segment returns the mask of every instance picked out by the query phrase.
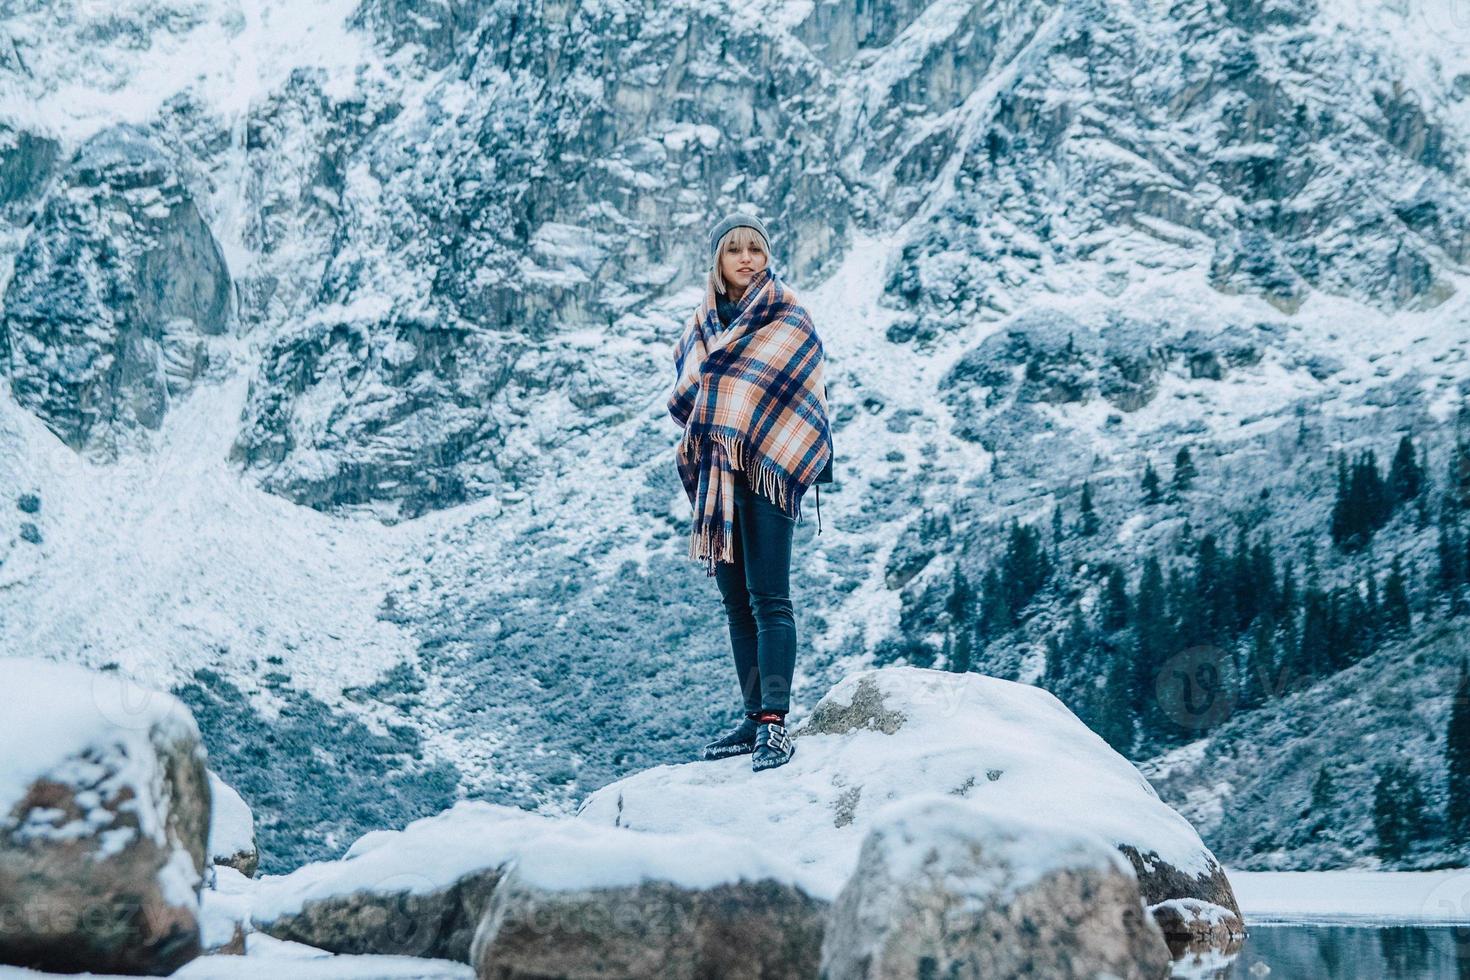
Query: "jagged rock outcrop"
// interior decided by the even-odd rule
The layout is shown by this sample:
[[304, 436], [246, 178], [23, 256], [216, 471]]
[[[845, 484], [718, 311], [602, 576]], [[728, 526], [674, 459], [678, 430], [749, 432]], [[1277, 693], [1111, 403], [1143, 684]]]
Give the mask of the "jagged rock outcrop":
[[16, 261], [5, 296], [0, 325], [10, 355], [5, 365], [16, 400], [42, 418], [70, 447], [113, 459], [140, 429], [158, 429], [171, 400], [189, 389], [219, 355], [208, 339], [228, 331], [233, 308], [232, 288], [224, 257], [178, 168], [153, 136], [139, 127], [122, 125], [98, 134], [81, 147], [58, 176]]
[[0, 892], [8, 905], [0, 961], [49, 971], [167, 974], [201, 953], [198, 905], [206, 865], [211, 803], [203, 749], [193, 717], [181, 703], [166, 693], [146, 690], [120, 676], [66, 664], [5, 657], [0, 662], [12, 702], [0, 718]]

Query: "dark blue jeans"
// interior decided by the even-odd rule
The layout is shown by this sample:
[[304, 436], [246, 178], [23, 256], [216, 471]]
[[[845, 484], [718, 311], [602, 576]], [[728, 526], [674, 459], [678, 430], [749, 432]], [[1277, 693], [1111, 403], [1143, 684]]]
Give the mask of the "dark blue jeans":
[[748, 489], [743, 474], [736, 472], [734, 506], [733, 562], [716, 564], [715, 575], [726, 611], [735, 665], [746, 711], [788, 711], [796, 648], [796, 632], [789, 585], [789, 575], [795, 519], [787, 516], [772, 502]]

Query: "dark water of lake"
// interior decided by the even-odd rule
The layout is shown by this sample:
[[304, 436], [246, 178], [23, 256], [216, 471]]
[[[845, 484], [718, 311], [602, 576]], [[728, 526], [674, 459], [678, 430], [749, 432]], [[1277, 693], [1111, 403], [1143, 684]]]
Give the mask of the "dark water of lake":
[[1459, 925], [1313, 924], [1266, 924], [1248, 923], [1248, 934], [1241, 951], [1227, 962], [1178, 961], [1173, 976], [1203, 980], [1319, 980], [1399, 980], [1470, 980], [1470, 922]]

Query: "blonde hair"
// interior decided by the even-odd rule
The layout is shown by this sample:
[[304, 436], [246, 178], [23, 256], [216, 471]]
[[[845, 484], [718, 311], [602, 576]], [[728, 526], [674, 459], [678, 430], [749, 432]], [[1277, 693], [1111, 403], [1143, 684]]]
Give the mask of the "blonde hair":
[[748, 226], [741, 225], [733, 228], [722, 237], [713, 255], [710, 273], [712, 282], [717, 293], [724, 296], [727, 291], [720, 269], [720, 259], [726, 248], [732, 245], [742, 249], [752, 244], [757, 245], [766, 256], [767, 264], [772, 260], [765, 240], [757, 230]]

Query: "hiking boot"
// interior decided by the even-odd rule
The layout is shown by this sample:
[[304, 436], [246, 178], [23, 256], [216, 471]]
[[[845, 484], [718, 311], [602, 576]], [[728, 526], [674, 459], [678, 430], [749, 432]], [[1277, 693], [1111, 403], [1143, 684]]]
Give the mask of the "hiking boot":
[[774, 722], [761, 723], [757, 729], [752, 761], [752, 771], [758, 771], [783, 765], [794, 755], [795, 747], [794, 741], [783, 724]]
[[706, 744], [703, 749], [702, 757], [706, 762], [752, 752], [755, 748], [757, 730], [756, 713], [748, 713], [735, 728], [723, 736]]

